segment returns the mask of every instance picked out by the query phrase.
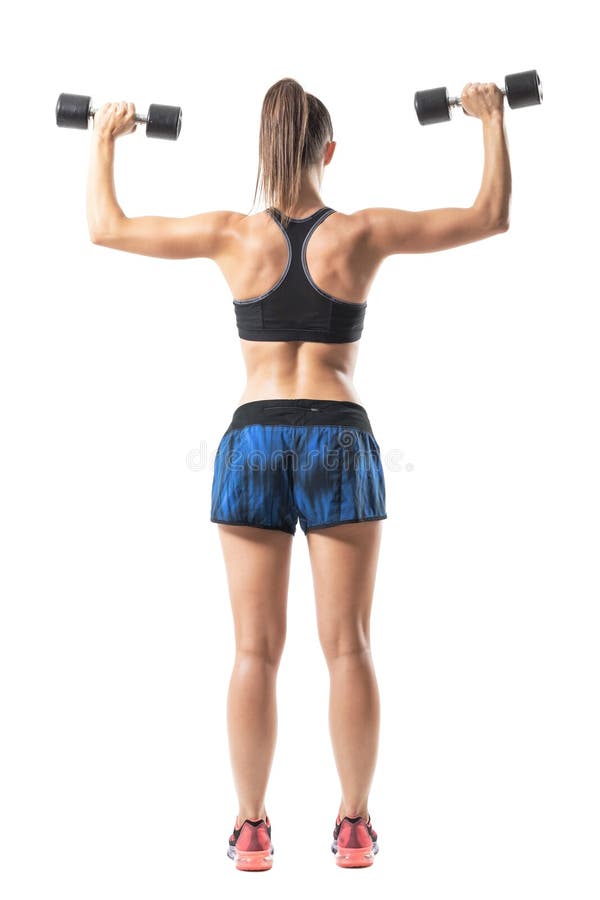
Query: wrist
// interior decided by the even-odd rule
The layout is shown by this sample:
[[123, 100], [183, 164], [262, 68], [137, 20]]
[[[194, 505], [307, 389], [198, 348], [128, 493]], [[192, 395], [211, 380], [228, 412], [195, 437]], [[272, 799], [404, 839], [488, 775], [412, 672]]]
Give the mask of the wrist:
[[503, 124], [504, 118], [504, 113], [503, 109], [497, 109], [481, 118], [482, 124], [484, 127], [489, 126], [494, 127]]
[[107, 146], [114, 145], [115, 139], [112, 135], [99, 129], [94, 129], [92, 133], [92, 138], [94, 142], [100, 145], [105, 145]]

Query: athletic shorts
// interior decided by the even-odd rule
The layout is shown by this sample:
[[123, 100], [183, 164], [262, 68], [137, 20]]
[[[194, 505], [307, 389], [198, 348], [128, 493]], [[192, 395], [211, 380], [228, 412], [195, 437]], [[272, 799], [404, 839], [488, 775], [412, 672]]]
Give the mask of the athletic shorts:
[[379, 448], [364, 407], [349, 401], [297, 399], [271, 399], [244, 403], [234, 411], [232, 420], [220, 441], [215, 458], [211, 500], [211, 521], [226, 524], [246, 525], [295, 533], [298, 520], [305, 534], [311, 529], [387, 518], [385, 503], [385, 483]]

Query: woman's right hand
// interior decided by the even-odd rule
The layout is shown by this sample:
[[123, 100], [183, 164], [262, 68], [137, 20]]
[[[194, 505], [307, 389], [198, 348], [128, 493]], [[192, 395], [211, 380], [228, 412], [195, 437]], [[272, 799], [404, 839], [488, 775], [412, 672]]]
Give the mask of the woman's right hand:
[[461, 104], [464, 114], [480, 118], [482, 120], [497, 114], [503, 115], [504, 105], [504, 95], [494, 83], [467, 83], [465, 86], [461, 95]]

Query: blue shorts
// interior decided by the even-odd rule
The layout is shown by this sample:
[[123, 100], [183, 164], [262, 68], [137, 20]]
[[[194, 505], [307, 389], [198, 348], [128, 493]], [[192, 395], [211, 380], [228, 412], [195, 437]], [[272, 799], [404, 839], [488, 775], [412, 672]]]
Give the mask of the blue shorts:
[[351, 401], [297, 399], [273, 399], [244, 403], [235, 410], [230, 424], [220, 441], [215, 458], [211, 500], [211, 522], [244, 525], [281, 530], [294, 535], [298, 519], [303, 531], [349, 523], [387, 518], [385, 506], [385, 483], [379, 448], [364, 407]]

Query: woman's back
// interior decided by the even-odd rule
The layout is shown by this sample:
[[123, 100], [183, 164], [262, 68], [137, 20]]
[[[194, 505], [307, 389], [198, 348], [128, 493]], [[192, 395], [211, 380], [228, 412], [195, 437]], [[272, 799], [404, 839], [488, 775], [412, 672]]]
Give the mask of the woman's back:
[[[332, 305], [335, 312], [341, 311], [351, 319], [360, 318], [359, 311], [365, 312], [368, 292], [381, 260], [370, 251], [365, 236], [365, 219], [358, 214], [348, 215], [322, 207], [323, 213], [319, 217], [314, 214], [292, 221], [285, 230], [268, 210], [251, 216], [232, 217], [228, 238], [219, 257], [215, 259], [228, 283], [241, 319], [246, 319], [258, 304], [280, 303], [281, 315], [285, 316], [286, 293], [301, 315], [295, 318], [301, 322], [302, 291], [306, 292], [306, 307], [312, 299], [318, 305], [320, 296], [324, 312]], [[241, 344], [247, 371], [247, 384], [240, 402], [279, 397], [307, 397], [359, 401], [352, 381], [358, 350], [358, 339], [348, 339], [338, 328], [339, 342], [323, 339], [323, 334], [314, 333], [317, 339], [273, 340], [272, 333], [251, 332], [254, 339], [242, 339]], [[299, 250], [303, 244], [305, 255], [303, 268]], [[297, 270], [288, 270], [291, 262]], [[330, 302], [325, 295], [338, 299]]]

